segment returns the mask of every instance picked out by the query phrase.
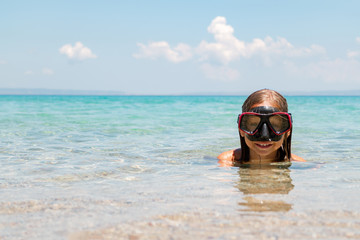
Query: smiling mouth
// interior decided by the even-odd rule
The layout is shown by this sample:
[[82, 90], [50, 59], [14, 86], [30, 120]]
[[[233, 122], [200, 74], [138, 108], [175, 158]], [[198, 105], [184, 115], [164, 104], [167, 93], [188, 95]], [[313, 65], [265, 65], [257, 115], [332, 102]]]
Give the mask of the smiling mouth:
[[257, 146], [261, 148], [267, 148], [271, 146], [273, 144], [262, 144], [256, 143]]

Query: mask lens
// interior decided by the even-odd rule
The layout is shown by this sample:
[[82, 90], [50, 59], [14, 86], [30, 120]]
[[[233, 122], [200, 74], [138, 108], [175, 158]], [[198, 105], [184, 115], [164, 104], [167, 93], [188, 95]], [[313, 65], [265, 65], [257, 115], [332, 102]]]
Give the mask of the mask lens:
[[289, 117], [285, 114], [277, 114], [269, 117], [269, 121], [274, 131], [278, 134], [284, 133], [286, 131], [290, 128], [290, 122]]
[[261, 121], [261, 117], [257, 116], [258, 115], [244, 114], [241, 119], [240, 125], [240, 129], [251, 134], [255, 131]]

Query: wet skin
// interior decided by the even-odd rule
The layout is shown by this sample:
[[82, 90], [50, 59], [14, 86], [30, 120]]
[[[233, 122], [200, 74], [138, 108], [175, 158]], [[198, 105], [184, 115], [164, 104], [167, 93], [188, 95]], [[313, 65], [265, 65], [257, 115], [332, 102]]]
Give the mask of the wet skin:
[[[271, 163], [276, 159], [277, 151], [281, 146], [284, 140], [284, 136], [288, 137], [290, 131], [286, 133], [281, 136], [280, 140], [276, 141], [252, 141], [247, 137], [245, 131], [239, 130], [240, 135], [245, 138], [245, 142], [250, 150], [250, 159], [249, 163], [259, 164], [260, 163]], [[235, 160], [239, 160], [241, 155], [241, 148], [224, 152], [218, 156], [219, 162], [222, 165], [227, 166], [231, 162]], [[258, 107], [264, 106], [268, 106], [276, 108], [272, 103], [268, 101], [261, 102], [263, 103], [252, 105], [251, 109]], [[291, 156], [291, 160], [296, 161], [306, 161], [303, 159], [293, 154]]]
[[[249, 148], [250, 150], [250, 162], [253, 163], [269, 163], [276, 159], [277, 151], [281, 146], [283, 143], [285, 134], [281, 136], [281, 139], [277, 141], [251, 141], [248, 137], [246, 133], [239, 129], [241, 137], [245, 137], [245, 142]], [[251, 107], [251, 109], [258, 107], [264, 106], [268, 106], [276, 108], [278, 106], [275, 106], [269, 102], [267, 101], [266, 101], [259, 104], [256, 104]]]

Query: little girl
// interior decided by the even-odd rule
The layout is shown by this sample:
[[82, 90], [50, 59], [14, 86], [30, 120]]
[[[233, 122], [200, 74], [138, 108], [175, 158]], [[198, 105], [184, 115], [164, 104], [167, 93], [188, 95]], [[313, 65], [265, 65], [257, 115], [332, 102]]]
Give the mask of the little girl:
[[252, 93], [245, 101], [242, 107], [242, 113], [238, 118], [238, 126], [241, 148], [224, 152], [218, 155], [219, 163], [223, 165], [227, 165], [227, 163], [253, 163], [258, 164], [265, 163], [289, 161], [305, 161], [304, 159], [291, 153], [292, 119], [291, 115], [288, 111], [287, 101], [282, 95], [275, 91], [267, 89], [263, 89]]

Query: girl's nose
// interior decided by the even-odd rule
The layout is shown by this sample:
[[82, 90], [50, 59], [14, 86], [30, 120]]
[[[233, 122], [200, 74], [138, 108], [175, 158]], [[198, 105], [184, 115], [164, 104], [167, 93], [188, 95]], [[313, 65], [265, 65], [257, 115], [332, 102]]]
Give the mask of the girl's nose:
[[269, 129], [266, 123], [264, 123], [261, 127], [260, 132], [259, 130], [261, 137], [261, 139], [267, 141], [271, 138], [270, 135]]

